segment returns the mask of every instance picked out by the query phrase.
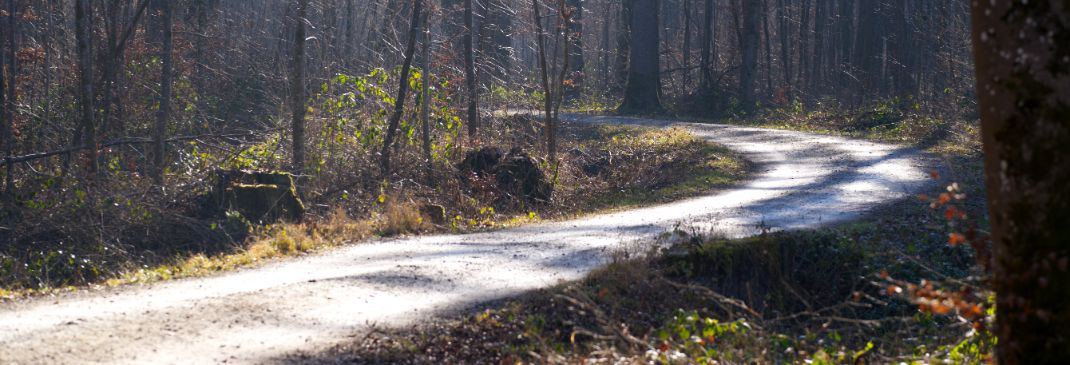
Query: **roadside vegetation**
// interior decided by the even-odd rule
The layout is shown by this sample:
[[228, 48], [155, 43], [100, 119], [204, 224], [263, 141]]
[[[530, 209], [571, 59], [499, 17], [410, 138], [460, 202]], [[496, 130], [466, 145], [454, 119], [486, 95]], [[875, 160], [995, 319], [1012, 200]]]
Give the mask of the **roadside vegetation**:
[[456, 363], [479, 362], [522, 363], [799, 363], [832, 364], [887, 363], [989, 363], [994, 346], [992, 293], [986, 287], [989, 246], [977, 122], [968, 114], [925, 111], [895, 100], [855, 111], [826, 106], [808, 110], [773, 107], [750, 117], [734, 117], [714, 122], [796, 130], [860, 138], [925, 150], [939, 163], [931, 173], [938, 190], [885, 206], [856, 221], [814, 230], [769, 233], [741, 240], [723, 240], [714, 232], [692, 232], [684, 225], [653, 242], [643, 242], [617, 254], [611, 264], [583, 279], [406, 329], [377, 329], [364, 338], [317, 353], [298, 353], [286, 359], [298, 363]]
[[[129, 284], [205, 275], [255, 265], [276, 258], [303, 254], [378, 237], [417, 234], [473, 232], [659, 203], [703, 194], [732, 185], [745, 178], [749, 168], [746, 162], [728, 149], [702, 141], [680, 128], [664, 130], [635, 127], [566, 124], [562, 127], [561, 142], [565, 155], [558, 166], [549, 166], [538, 151], [531, 151], [540, 171], [552, 186], [553, 196], [549, 201], [533, 201], [496, 186], [492, 177], [464, 185], [465, 175], [459, 168], [465, 157], [459, 153], [435, 161], [430, 181], [419, 166], [408, 168], [399, 185], [379, 186], [372, 178], [339, 190], [336, 183], [313, 182], [324, 188], [313, 188], [305, 218], [298, 222], [256, 223], [234, 211], [221, 218], [199, 218], [195, 214], [203, 194], [210, 190], [209, 181], [191, 181], [187, 191], [168, 193], [130, 184], [126, 194], [138, 192], [146, 197], [165, 195], [177, 201], [114, 204], [120, 196], [100, 201], [81, 201], [78, 193], [51, 195], [49, 214], [33, 222], [41, 235], [18, 238], [34, 249], [20, 250], [18, 245], [0, 249], [0, 297], [12, 298], [35, 293], [75, 290], [80, 286]], [[539, 138], [531, 116], [486, 119], [497, 133], [474, 145], [461, 141], [455, 151], [478, 151], [486, 147], [508, 150], [516, 146], [533, 146]], [[93, 211], [123, 218], [109, 222], [107, 230], [82, 231], [89, 222], [79, 224], [60, 212]], [[248, 153], [239, 164], [264, 170], [280, 164], [272, 155]], [[359, 179], [360, 175], [336, 174], [335, 181]], [[256, 143], [243, 149], [253, 151], [265, 148]], [[197, 158], [209, 158], [207, 152]]]

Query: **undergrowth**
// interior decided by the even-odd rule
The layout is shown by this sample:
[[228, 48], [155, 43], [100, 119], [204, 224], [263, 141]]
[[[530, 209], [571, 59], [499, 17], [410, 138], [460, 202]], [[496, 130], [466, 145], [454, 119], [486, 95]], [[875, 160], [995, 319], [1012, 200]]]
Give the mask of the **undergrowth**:
[[[555, 196], [549, 204], [531, 205], [496, 198], [494, 190], [469, 190], [459, 184], [455, 160], [434, 165], [434, 184], [427, 183], [421, 168], [405, 168], [409, 176], [389, 185], [364, 182], [329, 194], [322, 192], [308, 196], [309, 216], [297, 223], [257, 224], [231, 211], [226, 217], [206, 219], [195, 216], [198, 198], [209, 187], [206, 181], [189, 178], [182, 189], [159, 191], [144, 181], [112, 179], [90, 193], [59, 181], [56, 188], [42, 191], [24, 200], [42, 207], [21, 209], [22, 221], [33, 226], [20, 227], [20, 232], [40, 232], [18, 238], [18, 243], [0, 249], [0, 299], [75, 289], [80, 286], [142, 283], [204, 275], [255, 265], [280, 257], [299, 255], [369, 238], [437, 232], [469, 232], [571, 217], [605, 210], [654, 203], [696, 195], [733, 184], [746, 175], [748, 165], [735, 154], [700, 140], [683, 130], [656, 130], [632, 127], [576, 125], [563, 125], [560, 142], [565, 153], [556, 169]], [[537, 146], [540, 137], [530, 116], [487, 119], [488, 138], [500, 146]], [[445, 217], [437, 223], [428, 216], [425, 207], [439, 207]], [[245, 163], [261, 168], [272, 167], [252, 152]]]

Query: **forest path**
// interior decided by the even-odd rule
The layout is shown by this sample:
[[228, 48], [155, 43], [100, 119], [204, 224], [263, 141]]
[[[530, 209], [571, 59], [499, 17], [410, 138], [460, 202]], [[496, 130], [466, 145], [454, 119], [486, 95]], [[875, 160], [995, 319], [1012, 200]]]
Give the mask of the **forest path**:
[[911, 196], [930, 184], [926, 171], [933, 163], [916, 150], [856, 140], [796, 132], [717, 125], [690, 124], [635, 118], [569, 116], [577, 122], [638, 124], [659, 127], [679, 126], [739, 152], [759, 166], [751, 182], [715, 194], [674, 203], [569, 221], [541, 224], [480, 234], [424, 236], [374, 241], [216, 276], [73, 294], [0, 304], [0, 364], [81, 363], [277, 363], [294, 351], [321, 349], [365, 331], [370, 325], [405, 326], [493, 300], [579, 278], [606, 262], [614, 250], [648, 241], [680, 222], [738, 237], [756, 234], [764, 227], [775, 229], [808, 228], [855, 218], [881, 204]]

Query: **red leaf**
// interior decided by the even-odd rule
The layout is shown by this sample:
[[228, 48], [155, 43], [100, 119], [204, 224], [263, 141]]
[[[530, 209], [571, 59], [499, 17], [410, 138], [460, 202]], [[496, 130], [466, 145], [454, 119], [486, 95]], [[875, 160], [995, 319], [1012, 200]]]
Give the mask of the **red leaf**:
[[966, 242], [966, 239], [964, 235], [957, 233], [953, 233], [949, 235], [949, 244], [953, 247]]
[[945, 212], [945, 216], [947, 220], [952, 220], [956, 218], [959, 215], [956, 208], [953, 206], [949, 206]]

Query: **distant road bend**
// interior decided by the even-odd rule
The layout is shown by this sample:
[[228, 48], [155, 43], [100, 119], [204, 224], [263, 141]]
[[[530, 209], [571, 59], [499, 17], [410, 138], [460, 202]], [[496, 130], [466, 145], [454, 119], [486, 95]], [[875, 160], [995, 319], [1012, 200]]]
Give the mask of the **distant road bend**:
[[658, 127], [678, 126], [739, 152], [760, 167], [751, 180], [733, 189], [674, 203], [569, 221], [541, 224], [479, 234], [422, 236], [369, 242], [217, 276], [34, 299], [0, 305], [0, 364], [167, 363], [272, 363], [295, 351], [320, 349], [359, 334], [373, 324], [381, 326], [404, 326], [488, 301], [578, 278], [605, 263], [613, 250], [650, 239], [679, 223], [717, 231], [736, 238], [754, 234], [764, 227], [775, 229], [800, 229], [853, 219], [880, 205], [918, 193], [930, 184], [927, 173], [931, 161], [915, 150], [857, 140], [797, 132], [629, 118], [570, 116], [576, 122], [636, 124]]

